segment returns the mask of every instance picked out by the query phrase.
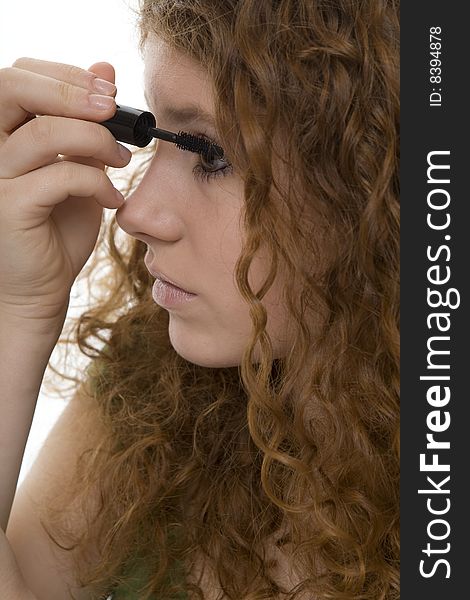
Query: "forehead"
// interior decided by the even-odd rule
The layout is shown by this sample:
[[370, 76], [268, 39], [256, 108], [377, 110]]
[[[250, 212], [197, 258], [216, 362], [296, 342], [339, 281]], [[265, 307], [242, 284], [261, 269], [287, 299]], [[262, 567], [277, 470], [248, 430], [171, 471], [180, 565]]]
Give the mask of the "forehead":
[[213, 107], [213, 98], [212, 85], [208, 73], [194, 60], [170, 46], [153, 34], [150, 34], [145, 42], [143, 55], [144, 61], [144, 83], [146, 95], [158, 105], [161, 99], [161, 104], [181, 104], [188, 103], [199, 104], [206, 112], [211, 112]]

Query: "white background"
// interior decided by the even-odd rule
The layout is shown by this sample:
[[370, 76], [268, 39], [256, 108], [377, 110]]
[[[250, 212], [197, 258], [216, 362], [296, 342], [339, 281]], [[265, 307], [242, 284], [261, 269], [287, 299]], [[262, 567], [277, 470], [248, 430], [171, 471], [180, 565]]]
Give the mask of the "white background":
[[[23, 56], [75, 65], [87, 70], [93, 63], [104, 61], [111, 63], [116, 70], [117, 100], [122, 104], [143, 109], [147, 108], [143, 95], [143, 63], [138, 51], [138, 33], [136, 27], [136, 17], [130, 7], [137, 8], [137, 0], [82, 0], [78, 1], [56, 0], [24, 0], [17, 2], [5, 0], [0, 5], [0, 68], [11, 66], [16, 59]], [[22, 482], [50, 430], [67, 403], [69, 396], [64, 392], [63, 397], [50, 397], [41, 389], [25, 453], [18, 485]], [[72, 290], [69, 314], [74, 316], [83, 311], [84, 292], [77, 284]]]

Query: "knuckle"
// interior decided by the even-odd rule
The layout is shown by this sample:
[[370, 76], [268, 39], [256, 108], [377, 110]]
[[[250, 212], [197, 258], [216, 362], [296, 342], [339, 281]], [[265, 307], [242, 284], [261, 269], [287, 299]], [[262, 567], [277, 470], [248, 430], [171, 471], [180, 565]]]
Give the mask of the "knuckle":
[[92, 156], [99, 152], [103, 148], [104, 138], [100, 130], [105, 128], [98, 126], [98, 127], [93, 123], [86, 123], [83, 129], [84, 134], [86, 134], [87, 140], [87, 155]]
[[61, 102], [62, 103], [67, 106], [72, 104], [75, 98], [74, 91], [74, 87], [66, 82], [64, 81], [57, 81], [57, 87], [58, 95]]
[[116, 140], [108, 129], [96, 123], [89, 122], [84, 124], [83, 129], [87, 136], [87, 147], [89, 156], [97, 156], [104, 157], [105, 154], [107, 157], [109, 152], [117, 152], [117, 147]]
[[53, 120], [47, 116], [40, 115], [28, 123], [28, 126], [32, 142], [35, 145], [43, 145], [47, 144], [50, 140], [53, 133]]
[[76, 182], [80, 180], [81, 171], [78, 164], [74, 162], [64, 160], [64, 161], [59, 162], [54, 165], [56, 174], [54, 176], [57, 182], [61, 186], [66, 186], [72, 182]]
[[[54, 183], [57, 178], [59, 171], [51, 168], [39, 169], [37, 173], [37, 179], [35, 183], [35, 187], [37, 192], [41, 194], [49, 194], [54, 187]], [[52, 166], [55, 167], [55, 165]]]
[[71, 161], [62, 162], [63, 167], [61, 175], [63, 183], [66, 183], [72, 180], [86, 183], [86, 188], [95, 190], [103, 187], [103, 174], [100, 170], [88, 165], [85, 165]]
[[[98, 124], [93, 124], [93, 128], [94, 132], [93, 134], [95, 150], [97, 151], [102, 148], [108, 148], [112, 142], [115, 146], [115, 141], [112, 135], [110, 131], [104, 127]], [[113, 140], [109, 139], [113, 138]]]
[[96, 186], [98, 188], [106, 188], [110, 185], [110, 181], [108, 177], [105, 173], [105, 172], [100, 169], [95, 168]]
[[64, 65], [64, 69], [66, 78], [69, 81], [75, 81], [80, 82], [83, 78], [84, 74], [84, 70], [79, 67], [75, 65]]
[[64, 180], [75, 179], [80, 176], [81, 170], [79, 164], [73, 161], [68, 160], [64, 160], [60, 163], [62, 167], [61, 172]]

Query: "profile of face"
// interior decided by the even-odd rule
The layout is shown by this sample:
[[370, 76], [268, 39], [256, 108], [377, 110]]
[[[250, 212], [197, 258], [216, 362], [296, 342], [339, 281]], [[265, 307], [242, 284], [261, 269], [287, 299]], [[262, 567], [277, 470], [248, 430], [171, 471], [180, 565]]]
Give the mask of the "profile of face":
[[[208, 161], [199, 154], [181, 150], [171, 143], [158, 141], [157, 149], [138, 187], [116, 212], [117, 224], [128, 234], [146, 243], [148, 247], [145, 262], [150, 271], [157, 272], [183, 289], [196, 295], [189, 300], [169, 306], [169, 338], [176, 352], [190, 362], [207, 367], [229, 367], [239, 365], [252, 328], [248, 305], [238, 290], [235, 277], [235, 265], [241, 251], [243, 239], [242, 220], [244, 200], [243, 181], [223, 158], [217, 157]], [[154, 35], [148, 37], [144, 50], [144, 72], [145, 94], [151, 111], [157, 118], [157, 127], [176, 132], [181, 130], [217, 141], [216, 132], [211, 121], [214, 115], [212, 86], [206, 71], [191, 58], [176, 51]], [[275, 359], [284, 356], [288, 351], [287, 316], [281, 301], [282, 282], [279, 275], [262, 301], [268, 314], [267, 331], [271, 338]], [[268, 272], [267, 259], [260, 254], [253, 259], [248, 280], [254, 292], [259, 290]]]

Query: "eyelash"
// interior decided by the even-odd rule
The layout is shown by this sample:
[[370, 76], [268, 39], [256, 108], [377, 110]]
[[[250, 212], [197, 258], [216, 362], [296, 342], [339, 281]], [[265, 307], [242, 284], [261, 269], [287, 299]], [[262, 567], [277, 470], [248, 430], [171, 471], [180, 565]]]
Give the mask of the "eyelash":
[[[215, 159], [226, 163], [226, 166], [214, 171], [205, 169], [203, 162], [206, 157], [204, 155], [198, 154], [198, 163], [192, 168], [193, 175], [196, 180], [200, 180], [206, 182], [217, 177], [226, 176], [233, 172], [233, 167], [228, 160], [221, 158]], [[206, 135], [201, 133], [187, 132], [197, 137], [200, 137], [208, 141], [220, 146], [220, 144]], [[152, 140], [155, 144], [155, 151], [156, 149], [158, 140]]]
[[[212, 171], [204, 168], [204, 160], [208, 157], [198, 154], [199, 159], [193, 170], [193, 174], [194, 178], [205, 182], [218, 177], [229, 175], [233, 171], [233, 167], [225, 158], [217, 158], [214, 160], [219, 160], [227, 165], [226, 166]], [[191, 133], [197, 137], [200, 137], [219, 146], [219, 143], [202, 133]]]
[[[199, 155], [200, 157], [198, 163], [194, 166], [193, 171], [194, 178], [207, 182], [211, 179], [230, 174], [233, 170], [232, 165], [226, 161], [226, 166], [219, 169], [213, 171], [205, 169], [203, 163], [204, 156]], [[216, 159], [221, 161], [224, 159]]]

